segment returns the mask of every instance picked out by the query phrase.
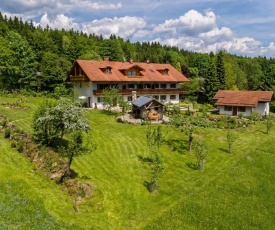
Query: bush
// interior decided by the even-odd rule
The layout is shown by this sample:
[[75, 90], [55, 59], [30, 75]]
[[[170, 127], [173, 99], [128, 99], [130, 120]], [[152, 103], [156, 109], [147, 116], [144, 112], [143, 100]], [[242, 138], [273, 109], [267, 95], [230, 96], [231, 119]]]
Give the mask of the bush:
[[229, 122], [232, 123], [236, 123], [237, 120], [236, 117], [229, 117]]
[[12, 140], [10, 144], [11, 148], [16, 148], [16, 141], [14, 140]]
[[261, 115], [260, 114], [256, 112], [252, 112], [249, 117], [250, 120], [256, 122], [254, 121], [259, 121], [261, 119]]
[[141, 125], [147, 125], [149, 123], [146, 121], [142, 120], [141, 123]]
[[117, 117], [119, 118], [116, 118], [116, 121], [119, 123], [124, 123], [124, 122], [121, 117]]
[[22, 140], [19, 140], [17, 143], [17, 148], [18, 152], [22, 153], [23, 152], [24, 144]]
[[244, 117], [243, 113], [239, 113], [238, 116], [239, 119], [242, 119]]
[[10, 127], [6, 127], [4, 131], [4, 138], [10, 138], [11, 132], [11, 131]]
[[7, 119], [2, 119], [4, 120], [0, 121], [0, 126], [6, 127], [7, 121]]
[[227, 127], [227, 123], [220, 121], [217, 123], [217, 128], [223, 129]]

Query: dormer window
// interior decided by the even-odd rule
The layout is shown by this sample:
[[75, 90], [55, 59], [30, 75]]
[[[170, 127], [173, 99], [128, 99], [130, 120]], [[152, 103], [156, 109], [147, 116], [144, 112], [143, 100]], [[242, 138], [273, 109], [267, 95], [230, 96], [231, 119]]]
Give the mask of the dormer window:
[[163, 75], [168, 75], [169, 68], [167, 67], [158, 69], [156, 70]]
[[128, 76], [136, 76], [136, 71], [131, 70], [129, 71], [128, 72]]
[[110, 69], [109, 67], [105, 69], [105, 74], [111, 74], [111, 67]]
[[163, 75], [168, 75], [168, 69], [164, 69], [166, 70], [163, 70]]

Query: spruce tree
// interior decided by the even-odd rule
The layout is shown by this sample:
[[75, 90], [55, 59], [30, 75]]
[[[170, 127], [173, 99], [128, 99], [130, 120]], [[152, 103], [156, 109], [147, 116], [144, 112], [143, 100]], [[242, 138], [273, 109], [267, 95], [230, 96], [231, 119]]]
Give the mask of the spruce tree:
[[215, 66], [214, 55], [212, 51], [210, 54], [210, 62], [204, 82], [205, 96], [206, 103], [207, 102], [213, 105], [213, 98], [216, 93], [220, 88], [220, 82], [217, 76], [216, 65]]
[[225, 77], [225, 69], [224, 58], [223, 51], [220, 50], [217, 55], [216, 64], [216, 68], [217, 76], [219, 80], [220, 85], [220, 89], [225, 89], [226, 84]]

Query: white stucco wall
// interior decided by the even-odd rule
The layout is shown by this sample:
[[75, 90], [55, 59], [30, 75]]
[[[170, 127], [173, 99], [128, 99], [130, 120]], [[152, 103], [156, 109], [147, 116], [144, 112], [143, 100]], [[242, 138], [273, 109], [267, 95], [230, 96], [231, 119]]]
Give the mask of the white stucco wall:
[[234, 111], [226, 111], [224, 110], [224, 106], [217, 106], [217, 107], [219, 110], [219, 114], [224, 115], [232, 116], [232, 112]]
[[267, 103], [258, 103], [257, 107], [252, 109], [254, 110], [253, 111], [258, 113], [262, 115], [269, 115], [269, 102], [265, 102]]
[[[258, 103], [257, 107], [256, 108], [246, 107], [246, 111], [245, 112], [241, 112], [237, 111], [237, 115], [241, 113], [245, 116], [249, 116], [251, 113], [252, 112], [256, 112], [263, 116], [264, 115], [269, 115], [269, 102], [265, 103]], [[233, 112], [233, 108], [232, 107], [232, 111], [226, 111], [224, 110], [224, 106], [218, 106], [219, 112], [219, 113], [223, 115], [227, 115], [232, 116]]]
[[[88, 98], [90, 98], [90, 106], [94, 108], [96, 103], [97, 108], [103, 108], [103, 104], [102, 102], [98, 102], [98, 97], [94, 95], [93, 94], [93, 90], [97, 90], [97, 84], [95, 83], [90, 82], [88, 83], [75, 83], [74, 86], [74, 93], [75, 99], [78, 99], [79, 97], [84, 96]], [[179, 103], [179, 94], [173, 94], [176, 96], [175, 99], [171, 99], [170, 97], [172, 94], [163, 94], [159, 95], [159, 100], [161, 95], [166, 95], [166, 102], [170, 102], [174, 104], [175, 103]], [[123, 97], [125, 101], [128, 101], [128, 96], [133, 96], [131, 95], [124, 95]], [[122, 84], [121, 84], [117, 87], [120, 89], [122, 89]], [[167, 87], [168, 89], [170, 88], [170, 84], [167, 83]], [[180, 84], [176, 84], [176, 88], [178, 88]], [[149, 96], [153, 96], [155, 95], [151, 95]]]

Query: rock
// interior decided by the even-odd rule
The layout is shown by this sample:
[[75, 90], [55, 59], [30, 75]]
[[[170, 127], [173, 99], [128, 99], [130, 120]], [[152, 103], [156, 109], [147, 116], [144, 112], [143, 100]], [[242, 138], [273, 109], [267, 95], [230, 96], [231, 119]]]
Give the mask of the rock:
[[52, 180], [53, 180], [57, 179], [61, 177], [61, 173], [54, 173], [56, 174], [52, 174], [50, 178]]
[[93, 188], [94, 190], [94, 185], [90, 183], [86, 183], [88, 184], [84, 184], [83, 187], [83, 192], [84, 192], [86, 197], [90, 196], [92, 192]]

